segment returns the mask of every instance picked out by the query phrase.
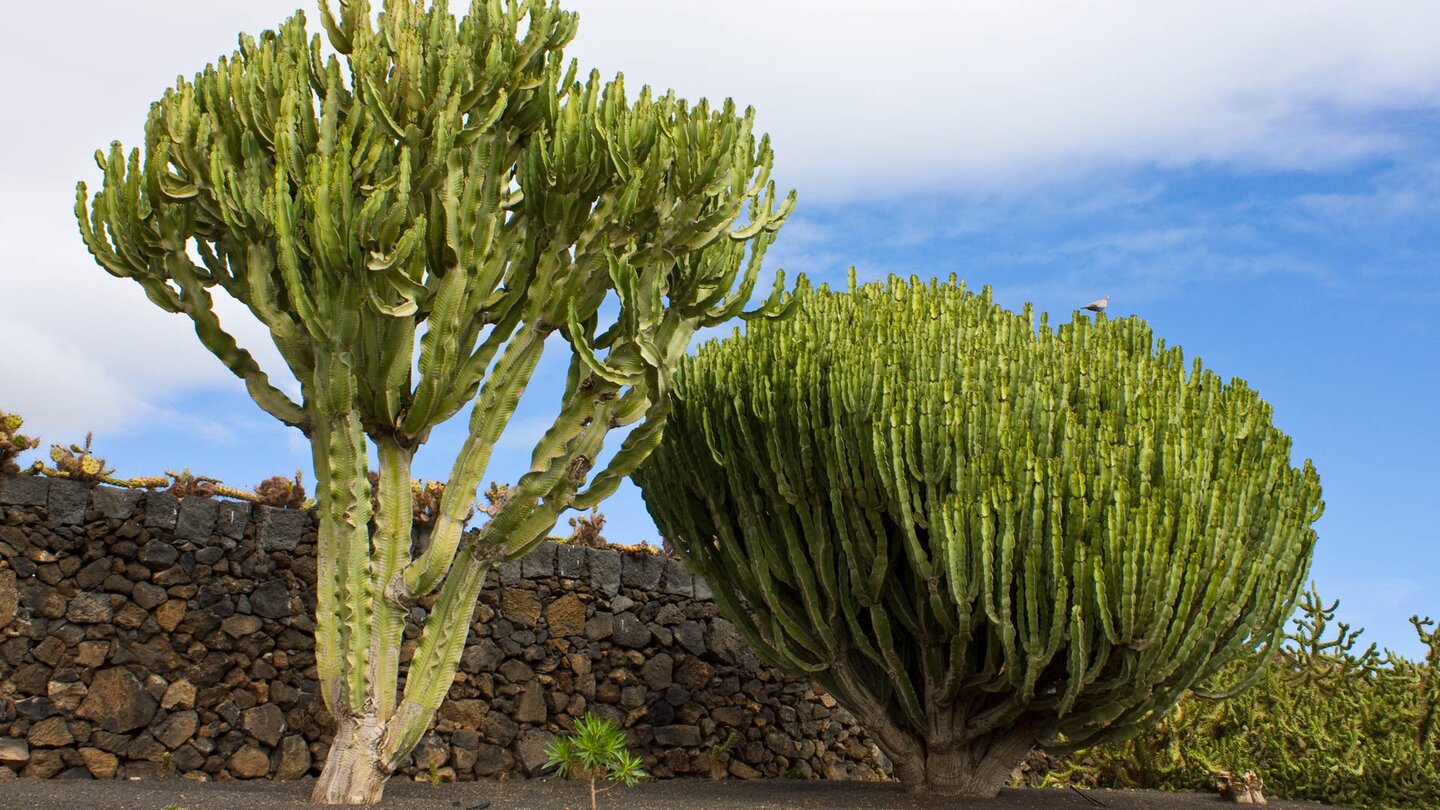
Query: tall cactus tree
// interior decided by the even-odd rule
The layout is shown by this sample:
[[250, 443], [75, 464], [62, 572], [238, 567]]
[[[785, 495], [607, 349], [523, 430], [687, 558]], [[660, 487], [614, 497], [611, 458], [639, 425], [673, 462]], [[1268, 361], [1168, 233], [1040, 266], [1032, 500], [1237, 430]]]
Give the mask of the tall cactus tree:
[[[658, 441], [667, 417], [670, 373], [696, 329], [741, 315], [772, 314], [783, 306], [782, 280], [762, 308], [745, 314], [764, 253], [795, 200], [776, 197], [769, 140], [753, 135], [753, 114], [642, 92], [628, 101], [621, 78], [579, 80], [561, 52], [576, 31], [576, 16], [542, 0], [476, 0], [458, 22], [443, 0], [388, 0], [376, 16], [365, 0], [342, 0], [337, 14], [322, 0], [319, 10], [332, 55], [298, 12], [277, 30], [240, 38], [239, 50], [171, 88], [150, 110], [143, 151], [96, 153], [105, 182], [90, 204], [82, 182], [75, 208], [84, 242], [106, 271], [138, 282], [155, 305], [191, 318], [201, 342], [243, 380], [259, 406], [312, 441], [319, 510], [317, 664], [323, 697], [339, 726], [313, 797], [317, 803], [378, 802], [386, 778], [422, 735], [453, 680], [478, 592], [492, 562], [526, 554], [568, 508], [588, 509], [609, 494]], [[461, 531], [492, 451], [553, 334], [569, 343], [570, 363], [557, 419], [534, 449], [532, 465], [506, 502], [475, 534]], [[431, 429], [473, 402], [468, 434], [459, 449], [427, 547], [412, 555], [411, 460]], [[267, 329], [302, 391], [298, 402], [281, 391], [216, 318], [211, 295], [217, 288], [243, 303]], [[396, 685], [407, 609], [422, 598], [433, 602], [401, 693]], [[632, 427], [608, 465], [594, 469], [608, 430]], [[372, 513], [367, 455], [377, 452], [379, 509]]]
[[871, 731], [911, 790], [992, 797], [1035, 743], [1062, 752], [1134, 734], [1187, 690], [1243, 651], [1274, 647], [1308, 569], [1322, 500], [1312, 465], [1290, 466], [1291, 441], [1272, 425], [1270, 408], [1241, 379], [1225, 384], [1196, 361], [1188, 374], [1179, 348], [1164, 346], [1140, 320], [1079, 319], [1060, 327], [1006, 311], [960, 285], [897, 280], [854, 288], [847, 295], [799, 285], [794, 318], [751, 325], [746, 335], [707, 344], [677, 372], [666, 437], [634, 476], [662, 533], [713, 586], [719, 606], [768, 663], [815, 678]]

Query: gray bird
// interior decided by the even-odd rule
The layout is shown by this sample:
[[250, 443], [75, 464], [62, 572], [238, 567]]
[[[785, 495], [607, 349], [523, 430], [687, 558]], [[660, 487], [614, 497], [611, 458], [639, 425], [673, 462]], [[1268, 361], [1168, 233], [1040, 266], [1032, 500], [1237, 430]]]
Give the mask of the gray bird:
[[1099, 299], [1091, 302], [1081, 307], [1081, 309], [1096, 312], [1102, 312], [1108, 307], [1109, 296], [1107, 295]]

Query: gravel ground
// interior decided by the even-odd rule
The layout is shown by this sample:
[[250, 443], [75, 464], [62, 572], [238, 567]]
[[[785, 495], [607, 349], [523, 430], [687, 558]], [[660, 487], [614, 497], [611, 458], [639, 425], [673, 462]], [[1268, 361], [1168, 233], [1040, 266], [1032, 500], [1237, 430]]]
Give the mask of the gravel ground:
[[[686, 810], [807, 808], [817, 810], [928, 810], [932, 808], [987, 810], [1087, 810], [1100, 807], [1073, 790], [1039, 790], [1007, 789], [995, 800], [910, 800], [894, 782], [767, 780], [710, 782], [698, 779], [672, 779], [643, 784], [632, 789], [619, 788], [601, 797], [599, 807], [617, 810]], [[171, 804], [191, 810], [302, 810], [307, 804], [312, 782], [275, 783], [261, 780], [198, 783], [178, 779], [161, 781], [21, 780], [0, 783], [0, 807], [4, 810], [163, 810]], [[588, 789], [583, 783], [544, 779], [515, 782], [478, 782], [437, 785], [396, 780], [389, 784], [381, 808], [399, 810], [583, 810], [588, 807]], [[1229, 806], [1213, 795], [1148, 791], [1096, 791], [1085, 793], [1112, 810], [1216, 810]], [[1272, 799], [1267, 807], [1277, 810], [1310, 810], [1328, 805]]]

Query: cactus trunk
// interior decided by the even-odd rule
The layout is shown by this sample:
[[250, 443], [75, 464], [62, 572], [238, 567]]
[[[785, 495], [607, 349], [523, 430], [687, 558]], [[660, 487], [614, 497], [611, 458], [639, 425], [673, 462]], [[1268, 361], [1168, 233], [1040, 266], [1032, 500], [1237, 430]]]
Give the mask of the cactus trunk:
[[349, 717], [341, 719], [332, 743], [322, 772], [312, 792], [311, 803], [330, 805], [365, 805], [378, 803], [382, 799], [385, 782], [389, 774], [385, 768], [382, 748], [383, 722], [374, 714], [363, 717]]
[[924, 753], [923, 779], [919, 773], [906, 780], [904, 773], [900, 777], [908, 792], [993, 799], [1009, 782], [1009, 777], [1037, 742], [1037, 735], [1029, 730], [1006, 730], [985, 735], [976, 741], [958, 742], [937, 746], [932, 743]]

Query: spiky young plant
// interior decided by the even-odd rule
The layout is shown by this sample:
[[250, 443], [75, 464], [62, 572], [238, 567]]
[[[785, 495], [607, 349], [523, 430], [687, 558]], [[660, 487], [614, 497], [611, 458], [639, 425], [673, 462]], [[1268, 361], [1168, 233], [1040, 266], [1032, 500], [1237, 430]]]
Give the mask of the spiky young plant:
[[799, 284], [796, 315], [705, 346], [677, 372], [672, 416], [660, 446], [634, 475], [660, 530], [713, 589], [720, 608], [768, 663], [812, 677], [866, 725], [912, 790], [992, 796], [1035, 743], [1062, 752], [1135, 733], [1194, 684], [1245, 650], [1274, 643], [1307, 571], [1321, 504], [1316, 472], [1290, 466], [1290, 440], [1272, 425], [1270, 408], [1240, 379], [1226, 384], [1196, 363], [1188, 374], [1179, 349], [1159, 343], [1140, 320], [1080, 319], [1058, 328], [1004, 310], [958, 284], [897, 280], [855, 288], [846, 295]]
[[597, 796], [615, 787], [597, 788], [597, 781], [610, 781], [632, 787], [646, 776], [640, 759], [628, 750], [626, 732], [611, 721], [588, 713], [576, 722], [575, 733], [557, 739], [546, 748], [546, 767], [553, 768], [560, 777], [588, 779], [591, 810], [598, 810]]
[[[106, 271], [138, 282], [159, 307], [192, 318], [200, 341], [242, 379], [259, 406], [311, 438], [319, 509], [317, 663], [322, 695], [339, 724], [314, 800], [359, 804], [379, 800], [385, 778], [416, 743], [451, 684], [477, 594], [493, 561], [525, 555], [569, 507], [588, 509], [611, 492], [659, 439], [671, 370], [697, 328], [739, 316], [752, 294], [763, 253], [795, 200], [776, 196], [769, 142], [752, 134], [753, 114], [642, 92], [628, 100], [621, 78], [576, 80], [561, 51], [576, 31], [576, 16], [542, 0], [475, 0], [458, 22], [443, 0], [387, 0], [377, 19], [366, 0], [342, 1], [337, 15], [321, 0], [320, 13], [332, 55], [299, 14], [166, 92], [150, 111], [143, 151], [97, 153], [105, 184], [90, 203], [82, 183], [75, 209], [86, 245]], [[572, 349], [559, 413], [505, 505], [468, 541], [461, 530], [493, 448], [552, 337]], [[411, 459], [432, 428], [473, 403], [468, 432], [456, 456], [426, 549], [412, 559]], [[211, 301], [217, 289], [239, 300], [266, 328], [301, 389], [298, 402], [279, 389], [219, 321]], [[433, 593], [434, 600], [401, 694], [396, 695], [401, 638], [409, 606]], [[634, 426], [606, 468], [593, 470], [608, 430]], [[372, 513], [366, 451], [378, 451], [381, 509]], [[780, 279], [762, 312], [775, 312], [784, 296]]]

